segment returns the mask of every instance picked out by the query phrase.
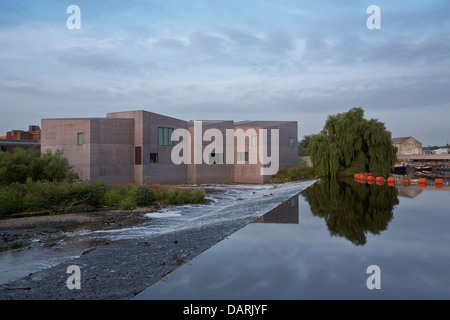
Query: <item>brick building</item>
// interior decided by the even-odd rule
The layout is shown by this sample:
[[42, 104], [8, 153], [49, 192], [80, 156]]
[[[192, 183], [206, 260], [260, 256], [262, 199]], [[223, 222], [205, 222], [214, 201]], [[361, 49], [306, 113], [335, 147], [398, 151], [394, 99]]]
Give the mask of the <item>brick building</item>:
[[25, 149], [32, 148], [40, 148], [41, 132], [40, 127], [36, 125], [30, 125], [28, 131], [20, 130], [16, 130], [8, 131], [5, 136], [0, 136], [0, 151], [5, 152], [11, 152], [17, 147]]

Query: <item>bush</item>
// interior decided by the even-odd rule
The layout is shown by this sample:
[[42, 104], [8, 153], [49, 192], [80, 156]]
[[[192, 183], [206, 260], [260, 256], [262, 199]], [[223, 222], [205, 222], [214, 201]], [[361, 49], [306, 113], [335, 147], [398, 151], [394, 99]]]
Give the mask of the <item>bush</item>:
[[294, 167], [280, 170], [277, 174], [272, 177], [272, 183], [280, 183], [289, 182], [306, 179], [310, 179], [315, 177], [316, 176], [314, 168], [302, 166], [303, 167]]
[[204, 201], [205, 197], [205, 191], [202, 189], [197, 189], [199, 190], [194, 190], [191, 192], [191, 196], [190, 201], [192, 203], [199, 203]]
[[123, 185], [122, 186], [118, 186], [114, 187], [107, 191], [104, 195], [104, 204], [107, 205], [118, 205], [121, 201], [125, 199], [129, 199], [133, 197], [135, 193], [137, 188], [135, 186]]
[[8, 185], [15, 182], [24, 183], [29, 179], [36, 181], [48, 180], [49, 181], [65, 181], [72, 182], [78, 177], [72, 170], [67, 159], [63, 157], [62, 151], [58, 150], [53, 154], [50, 150], [42, 154], [39, 150], [33, 148], [29, 149], [16, 148], [13, 153], [0, 152], [0, 185]]
[[155, 195], [153, 191], [150, 187], [144, 185], [140, 185], [136, 190], [133, 198], [137, 205], [149, 205], [153, 203], [155, 198]]
[[67, 200], [70, 200], [71, 204], [79, 203], [83, 203], [95, 206], [99, 205], [104, 203], [104, 196], [108, 188], [106, 184], [102, 182], [98, 182], [94, 184], [91, 184], [87, 182], [79, 183], [70, 184], [68, 189], [69, 189], [71, 197]]
[[23, 191], [23, 186], [19, 184], [12, 184], [14, 185], [4, 187], [0, 189], [0, 216], [4, 216], [19, 212], [23, 210], [23, 203], [22, 201], [24, 192]]
[[121, 210], [132, 210], [136, 209], [136, 202], [130, 199], [123, 199], [119, 204], [120, 211]]

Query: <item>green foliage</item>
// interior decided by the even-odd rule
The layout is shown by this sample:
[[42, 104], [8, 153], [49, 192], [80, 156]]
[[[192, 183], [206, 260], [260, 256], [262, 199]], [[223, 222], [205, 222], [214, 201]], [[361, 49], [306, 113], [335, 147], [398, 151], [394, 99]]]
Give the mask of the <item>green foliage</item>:
[[0, 185], [8, 185], [15, 182], [24, 183], [29, 179], [36, 181], [42, 180], [55, 181], [74, 181], [77, 177], [76, 175], [72, 170], [67, 159], [63, 157], [62, 151], [58, 150], [54, 153], [49, 150], [41, 155], [40, 151], [34, 148], [25, 150], [21, 148], [16, 148], [13, 153], [0, 152]]
[[109, 206], [118, 205], [122, 200], [127, 199], [131, 199], [134, 195], [135, 192], [137, 188], [136, 186], [124, 185], [120, 185], [122, 186], [117, 186], [108, 190], [107, 191], [104, 196], [104, 204]]
[[5, 216], [10, 215], [23, 210], [23, 186], [17, 183], [9, 186], [1, 187], [0, 190], [0, 216]]
[[272, 177], [272, 183], [281, 183], [290, 182], [298, 180], [311, 179], [315, 177], [316, 176], [315, 169], [312, 167], [301, 166], [303, 167], [295, 167], [283, 169], [279, 170], [277, 174]]
[[353, 181], [345, 181], [334, 179], [325, 179], [317, 182], [303, 193], [310, 207], [313, 214], [324, 219], [331, 235], [344, 237], [356, 245], [364, 245], [367, 241], [366, 234], [369, 232], [376, 235], [382, 231], [387, 229], [389, 223], [393, 218], [393, 208], [399, 203], [397, 189], [385, 185], [381, 186], [377, 185], [360, 184]]
[[387, 131], [384, 124], [375, 119], [367, 120], [363, 118], [364, 114], [364, 110], [360, 108], [354, 108], [345, 113], [329, 116], [321, 133], [312, 136], [308, 148], [308, 152], [318, 175], [322, 177], [336, 177], [339, 171], [351, 168], [355, 172], [371, 172], [377, 176], [389, 176], [391, 168], [397, 160], [396, 156], [397, 150], [392, 144], [391, 133]]
[[124, 199], [120, 201], [119, 206], [120, 210], [132, 210], [136, 209], [136, 202], [131, 199]]
[[93, 184], [86, 182], [77, 182], [73, 183], [48, 181], [34, 181], [29, 177], [25, 183], [14, 183], [4, 186], [0, 186], [0, 216], [5, 216], [21, 212], [30, 212], [44, 210], [71, 211], [78, 209], [82, 210], [87, 206], [93, 207], [103, 205], [113, 206], [118, 205], [121, 210], [131, 210], [135, 209], [137, 205], [143, 206], [152, 204], [156, 202], [172, 204], [199, 203], [204, 201], [205, 191], [201, 189], [191, 189], [169, 188], [165, 186], [154, 185], [150, 186], [146, 185], [137, 186], [131, 185], [126, 185], [113, 187], [109, 187], [104, 183], [100, 182]]
[[136, 190], [133, 198], [137, 205], [149, 205], [153, 203], [155, 198], [155, 196], [153, 190], [149, 187], [145, 185], [141, 185]]

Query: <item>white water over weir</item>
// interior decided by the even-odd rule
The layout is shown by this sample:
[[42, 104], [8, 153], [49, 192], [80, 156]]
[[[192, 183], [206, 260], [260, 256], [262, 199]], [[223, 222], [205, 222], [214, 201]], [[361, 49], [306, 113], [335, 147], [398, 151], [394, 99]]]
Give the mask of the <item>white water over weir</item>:
[[105, 241], [128, 240], [138, 239], [143, 240], [151, 237], [176, 231], [197, 231], [201, 233], [206, 229], [226, 229], [234, 232], [271, 210], [314, 183], [314, 181], [304, 181], [283, 184], [247, 185], [238, 184], [226, 185], [198, 185], [199, 188], [215, 190], [220, 192], [208, 193], [207, 198], [212, 203], [208, 204], [186, 205], [170, 205], [159, 211], [143, 214], [147, 219], [139, 226], [108, 230], [80, 230], [49, 235], [45, 233], [18, 249], [12, 249], [0, 253], [0, 284], [16, 280], [31, 273], [36, 272], [79, 257], [88, 249], [86, 245], [98, 244]]

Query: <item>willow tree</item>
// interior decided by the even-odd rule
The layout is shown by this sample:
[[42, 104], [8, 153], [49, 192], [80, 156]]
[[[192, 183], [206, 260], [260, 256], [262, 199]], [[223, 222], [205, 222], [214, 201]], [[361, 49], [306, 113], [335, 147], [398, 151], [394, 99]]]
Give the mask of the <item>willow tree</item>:
[[324, 177], [334, 177], [342, 170], [350, 169], [355, 172], [371, 172], [377, 176], [389, 176], [390, 170], [397, 160], [396, 156], [397, 150], [392, 143], [391, 133], [387, 131], [384, 123], [380, 122], [376, 119], [372, 119], [368, 120], [364, 118], [364, 110], [361, 108], [352, 108], [347, 112], [329, 116], [322, 131], [318, 134], [312, 135], [311, 140], [308, 146], [308, 152], [318, 175]]
[[390, 187], [386, 184], [381, 186], [377, 185], [360, 184], [352, 181], [348, 182], [343, 180], [329, 179], [323, 179], [306, 190], [302, 194], [310, 206], [311, 211], [313, 215], [323, 218], [331, 235], [336, 236], [343, 237], [347, 239], [357, 246], [361, 246], [367, 244], [367, 234], [377, 235], [388, 228], [389, 223], [392, 221], [394, 213], [394, 207], [399, 204], [397, 189]]

